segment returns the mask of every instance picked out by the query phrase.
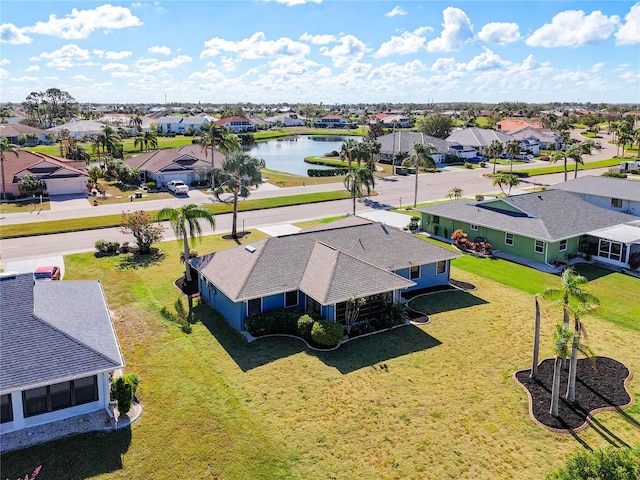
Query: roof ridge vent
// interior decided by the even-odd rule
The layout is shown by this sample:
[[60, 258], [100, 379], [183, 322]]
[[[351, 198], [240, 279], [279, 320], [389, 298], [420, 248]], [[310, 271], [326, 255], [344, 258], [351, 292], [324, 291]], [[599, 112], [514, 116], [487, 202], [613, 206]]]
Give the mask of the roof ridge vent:
[[257, 250], [256, 249], [254, 246], [250, 245], [246, 245], [245, 248], [245, 250], [251, 253], [253, 253]]

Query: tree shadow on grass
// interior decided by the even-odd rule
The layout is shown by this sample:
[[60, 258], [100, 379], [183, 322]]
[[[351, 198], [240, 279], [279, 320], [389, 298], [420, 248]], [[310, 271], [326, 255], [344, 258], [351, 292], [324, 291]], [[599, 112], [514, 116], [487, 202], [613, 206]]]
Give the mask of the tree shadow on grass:
[[166, 255], [160, 252], [145, 254], [137, 254], [135, 253], [122, 256], [116, 267], [122, 270], [129, 269], [147, 268], [161, 262], [165, 259]]
[[304, 351], [315, 356], [329, 366], [334, 367], [344, 374], [366, 367], [371, 367], [397, 357], [439, 346], [441, 342], [413, 325], [409, 325], [368, 336], [354, 339], [331, 351], [318, 351], [309, 349], [303, 341], [297, 338], [282, 336], [277, 336], [260, 338], [250, 343], [217, 312], [207, 305], [201, 304], [194, 308], [194, 319], [203, 323], [242, 370], [247, 371]]
[[128, 427], [113, 431], [81, 434], [8, 453], [2, 455], [0, 478], [24, 478], [26, 474], [31, 474], [36, 467], [41, 465], [42, 469], [37, 480], [58, 480], [90, 478], [103, 474], [117, 471], [123, 468], [122, 455], [127, 452], [131, 443], [132, 430]]
[[410, 301], [409, 307], [416, 311], [429, 315], [486, 304], [489, 302], [468, 292], [464, 292], [459, 290], [446, 290], [443, 291], [420, 296]]

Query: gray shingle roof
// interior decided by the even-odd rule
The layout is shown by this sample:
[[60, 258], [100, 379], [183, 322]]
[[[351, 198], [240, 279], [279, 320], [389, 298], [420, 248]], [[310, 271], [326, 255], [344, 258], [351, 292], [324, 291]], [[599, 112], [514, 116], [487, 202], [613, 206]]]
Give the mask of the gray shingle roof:
[[34, 285], [32, 274], [23, 274], [0, 279], [0, 392], [59, 380], [65, 378], [78, 377], [97, 372], [112, 370], [123, 367], [124, 363], [105, 301], [100, 283], [96, 281], [75, 281], [39, 282]]
[[323, 229], [312, 229], [292, 235], [266, 239], [251, 244], [255, 251], [251, 252], [242, 246], [208, 255], [192, 260], [193, 266], [235, 302], [299, 289], [325, 304], [354, 296], [386, 291], [412, 286], [412, 282], [392, 273], [397, 270], [457, 258], [457, 254], [414, 237], [397, 229], [378, 223], [367, 222], [357, 218], [352, 225], [348, 219], [337, 226], [330, 224]]
[[[592, 205], [569, 193], [559, 190], [548, 190], [546, 191], [519, 195], [506, 198], [487, 200], [480, 202], [461, 200], [418, 208], [419, 211], [489, 228], [547, 241], [557, 241], [586, 233], [590, 231], [636, 220], [633, 216], [616, 212]], [[507, 212], [508, 207], [521, 213]]]
[[493, 140], [497, 140], [504, 144], [509, 141], [515, 139], [511, 136], [491, 129], [486, 129], [478, 127], [471, 127], [452, 132], [446, 140], [451, 143], [458, 143], [463, 146], [480, 147], [485, 147], [491, 144]]
[[580, 194], [585, 194], [597, 196], [615, 198], [633, 201], [640, 201], [640, 181], [610, 177], [596, 176], [585, 176], [555, 185], [552, 188]]
[[405, 151], [411, 154], [415, 154], [414, 145], [418, 143], [423, 144], [431, 144], [437, 149], [438, 153], [446, 154], [450, 149], [449, 143], [445, 140], [427, 135], [418, 132], [399, 131], [380, 136], [377, 140], [381, 145], [381, 153]]

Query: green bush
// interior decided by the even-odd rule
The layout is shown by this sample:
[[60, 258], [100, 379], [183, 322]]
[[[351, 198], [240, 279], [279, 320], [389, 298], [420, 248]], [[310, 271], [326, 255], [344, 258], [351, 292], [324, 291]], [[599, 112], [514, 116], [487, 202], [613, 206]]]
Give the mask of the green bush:
[[120, 243], [116, 241], [107, 241], [103, 239], [98, 239], [94, 245], [98, 253], [100, 253], [112, 255], [117, 254], [120, 249]]
[[529, 177], [529, 173], [525, 171], [514, 171], [510, 172], [508, 171], [500, 170], [496, 173], [507, 173], [515, 175], [518, 177], [523, 178]]
[[148, 181], [150, 182], [146, 182], [145, 185], [148, 190], [155, 190], [157, 187], [157, 183], [154, 181]]
[[252, 336], [260, 336], [272, 334], [283, 334], [298, 335], [297, 323], [302, 313], [300, 310], [290, 309], [277, 309], [250, 315], [245, 322], [245, 328]]
[[345, 175], [348, 171], [348, 168], [340, 167], [329, 169], [308, 169], [306, 174], [310, 177], [324, 177]]
[[341, 324], [325, 320], [318, 320], [313, 325], [311, 332], [311, 337], [313, 341], [320, 345], [331, 347], [336, 346], [343, 337], [344, 335], [344, 329]]
[[309, 315], [305, 314], [298, 319], [297, 324], [297, 332], [299, 336], [307, 340], [311, 340], [311, 334], [312, 328], [315, 322], [315, 320]]
[[546, 476], [546, 480], [589, 480], [593, 479], [620, 480], [637, 479], [640, 475], [640, 445], [632, 449], [611, 447], [590, 452], [580, 452], [574, 455], [567, 461], [566, 465], [552, 472]]
[[601, 176], [619, 178], [627, 178], [627, 174], [625, 173], [620, 172], [616, 170], [609, 170], [609, 171], [602, 173]]
[[111, 395], [117, 402], [118, 409], [121, 414], [125, 414], [130, 410], [133, 399], [139, 383], [139, 380], [136, 374], [133, 373], [127, 374], [116, 379], [111, 383]]
[[[167, 320], [174, 323], [180, 325], [183, 332], [188, 333], [192, 333], [192, 327], [187, 318], [179, 314], [176, 314], [170, 311], [166, 307], [162, 307], [160, 311], [160, 315]], [[177, 301], [174, 305], [175, 306], [179, 305]]]
[[483, 201], [485, 199], [484, 195], [480, 194], [476, 194], [475, 197], [476, 201]]

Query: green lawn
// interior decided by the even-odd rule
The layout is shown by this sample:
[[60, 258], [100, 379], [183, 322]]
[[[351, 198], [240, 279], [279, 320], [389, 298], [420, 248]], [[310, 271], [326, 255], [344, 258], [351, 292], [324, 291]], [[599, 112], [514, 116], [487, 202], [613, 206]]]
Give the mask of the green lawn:
[[[556, 173], [560, 173], [564, 171], [564, 166], [560, 163], [546, 167], [534, 167], [529, 169], [519, 170], [519, 172], [527, 172], [529, 176], [542, 175]], [[614, 158], [610, 159], [597, 161], [579, 165], [578, 171], [600, 168], [619, 166], [620, 162], [619, 158]], [[573, 175], [575, 164], [569, 161], [568, 168], [568, 172], [570, 176]]]
[[11, 202], [9, 201], [0, 203], [0, 214], [19, 213], [32, 212], [32, 211], [36, 212], [42, 210], [50, 210], [50, 204], [48, 198], [43, 200], [41, 204], [39, 197], [38, 199], [30, 199], [22, 199]]
[[[315, 353], [304, 349], [302, 343], [290, 338], [266, 338], [249, 344], [208, 307], [198, 305], [193, 333], [186, 334], [158, 314], [162, 305], [170, 308], [180, 295], [172, 283], [181, 273], [179, 241], [160, 244], [161, 255], [152, 261], [134, 262], [124, 256], [96, 258], [89, 253], [66, 256], [66, 279], [101, 279], [127, 364], [127, 370], [140, 375], [139, 397], [144, 407], [142, 418], [129, 429], [119, 432], [90, 434], [66, 439], [2, 456], [0, 477], [13, 479], [42, 464], [41, 480], [91, 478], [100, 480], [157, 478], [268, 479], [350, 479], [498, 478], [539, 479], [579, 450], [623, 443], [640, 444], [640, 407], [625, 410], [628, 420], [617, 412], [598, 413], [596, 426], [571, 436], [550, 433], [528, 419], [526, 392], [511, 378], [515, 370], [529, 367], [533, 319], [533, 293], [554, 285], [555, 276], [540, 276], [523, 267], [464, 257], [453, 264], [452, 277], [476, 284], [479, 289], [439, 304], [428, 325], [407, 327], [351, 342], [333, 353]], [[584, 319], [593, 351], [622, 361], [636, 373], [640, 368], [640, 332], [596, 315]], [[593, 271], [592, 286], [620, 294], [613, 299], [601, 297], [608, 310], [628, 301], [623, 291], [638, 291], [637, 284]], [[543, 307], [541, 359], [551, 355], [550, 335], [561, 314], [559, 308]], [[202, 254], [236, 244], [211, 235], [195, 247]], [[640, 393], [638, 375], [628, 385], [636, 398]], [[260, 232], [252, 232], [243, 244], [261, 237]]]

